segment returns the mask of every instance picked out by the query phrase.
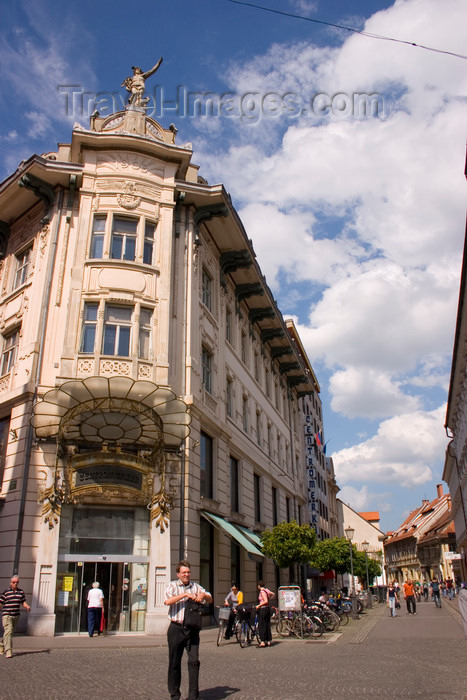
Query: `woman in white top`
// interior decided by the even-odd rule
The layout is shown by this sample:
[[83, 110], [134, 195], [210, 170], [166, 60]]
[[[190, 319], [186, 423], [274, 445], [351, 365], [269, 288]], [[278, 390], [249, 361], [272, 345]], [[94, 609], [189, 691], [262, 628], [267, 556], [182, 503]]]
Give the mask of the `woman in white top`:
[[89, 590], [87, 598], [88, 606], [88, 633], [91, 638], [96, 630], [100, 636], [101, 620], [103, 609], [103, 600], [104, 598], [103, 593], [99, 586], [99, 582], [95, 581], [92, 585], [92, 588]]

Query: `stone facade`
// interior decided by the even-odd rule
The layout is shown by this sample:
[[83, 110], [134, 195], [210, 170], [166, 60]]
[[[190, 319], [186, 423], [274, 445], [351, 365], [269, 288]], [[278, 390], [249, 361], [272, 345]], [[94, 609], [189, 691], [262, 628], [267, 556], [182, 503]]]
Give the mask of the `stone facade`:
[[85, 590], [98, 578], [105, 593], [107, 630], [156, 632], [165, 629], [167, 616], [162, 594], [179, 558], [189, 558], [194, 578], [213, 592], [215, 605], [222, 602], [234, 578], [249, 599], [256, 597], [256, 580], [263, 577], [270, 586], [288, 583], [288, 572], [280, 572], [260, 554], [258, 533], [278, 520], [308, 521], [305, 452], [300, 396], [316, 395], [317, 382], [306, 357], [293, 340], [258, 265], [250, 242], [223, 186], [206, 184], [191, 161], [191, 147], [175, 145], [175, 130], [163, 128], [135, 106], [105, 119], [93, 115], [89, 130], [75, 125], [70, 144], [61, 144], [57, 152], [32, 157], [0, 185], [0, 329], [3, 344], [0, 383], [1, 486], [0, 525], [0, 587], [16, 570], [32, 603], [29, 633], [81, 632], [85, 626]]

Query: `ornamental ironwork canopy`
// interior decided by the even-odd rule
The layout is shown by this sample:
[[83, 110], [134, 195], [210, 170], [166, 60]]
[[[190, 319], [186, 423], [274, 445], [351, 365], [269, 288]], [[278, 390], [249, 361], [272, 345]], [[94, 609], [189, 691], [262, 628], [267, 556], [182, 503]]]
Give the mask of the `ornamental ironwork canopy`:
[[92, 444], [113, 443], [120, 445], [152, 446], [162, 437], [165, 447], [177, 447], [189, 433], [190, 416], [185, 402], [177, 397], [170, 388], [159, 386], [149, 381], [117, 376], [109, 378], [98, 376], [64, 382], [60, 387], [50, 390], [34, 405], [31, 419], [37, 438], [55, 438], [63, 442]]

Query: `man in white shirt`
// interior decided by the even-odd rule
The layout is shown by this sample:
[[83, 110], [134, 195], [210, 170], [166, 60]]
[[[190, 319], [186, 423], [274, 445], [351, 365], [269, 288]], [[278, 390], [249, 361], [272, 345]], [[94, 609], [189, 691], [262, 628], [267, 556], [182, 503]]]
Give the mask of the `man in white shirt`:
[[102, 591], [99, 587], [99, 582], [96, 581], [92, 584], [92, 588], [89, 590], [87, 598], [88, 606], [88, 631], [89, 637], [92, 637], [96, 630], [99, 636], [101, 632], [101, 621], [103, 609], [103, 602], [104, 596]]
[[167, 633], [169, 653], [168, 682], [168, 689], [172, 700], [180, 700], [181, 666], [181, 661], [184, 649], [186, 649], [188, 658], [189, 692], [188, 700], [197, 700], [199, 696], [198, 680], [199, 676], [199, 630], [184, 627], [185, 606], [188, 599], [201, 603], [212, 603], [212, 595], [198, 584], [190, 581], [191, 569], [189, 562], [184, 560], [179, 562], [176, 568], [177, 579], [173, 581], [167, 586], [164, 603], [170, 608], [168, 614], [170, 622]]

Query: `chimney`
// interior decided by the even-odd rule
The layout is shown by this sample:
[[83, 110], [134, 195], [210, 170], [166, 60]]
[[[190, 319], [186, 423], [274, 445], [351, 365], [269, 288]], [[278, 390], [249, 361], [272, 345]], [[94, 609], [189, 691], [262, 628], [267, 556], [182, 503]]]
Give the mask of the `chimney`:
[[422, 507], [425, 508], [429, 503], [429, 499], [423, 499], [422, 502]]
[[437, 497], [440, 498], [443, 496], [443, 488], [442, 484], [439, 484], [436, 486], [437, 490]]

